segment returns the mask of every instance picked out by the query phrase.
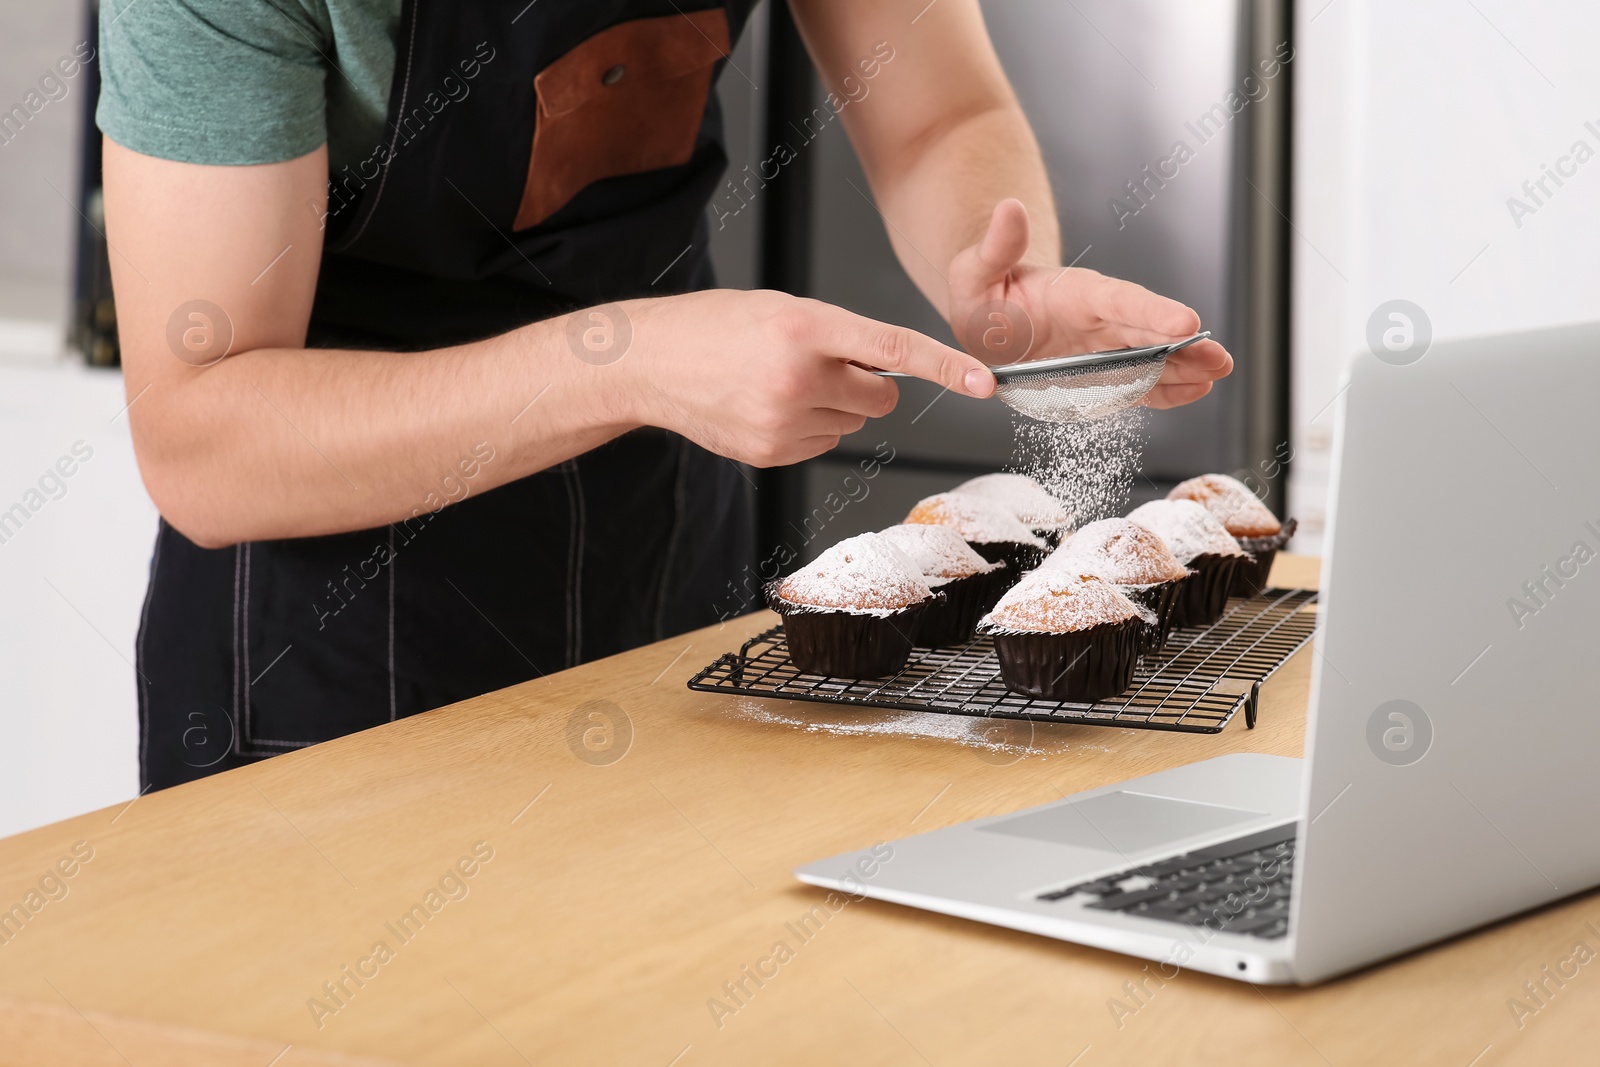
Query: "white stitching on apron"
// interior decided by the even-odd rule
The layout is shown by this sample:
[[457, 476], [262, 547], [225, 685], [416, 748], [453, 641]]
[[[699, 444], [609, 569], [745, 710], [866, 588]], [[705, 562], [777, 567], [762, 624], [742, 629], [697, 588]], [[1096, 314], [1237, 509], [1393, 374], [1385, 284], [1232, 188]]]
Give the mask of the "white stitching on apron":
[[[250, 698], [248, 635], [248, 608], [251, 543], [241, 545], [244, 553], [243, 624], [243, 641], [245, 729], [240, 731], [236, 694], [235, 707], [235, 754], [258, 760], [279, 754], [274, 750], [291, 750], [309, 747], [320, 742], [312, 741], [294, 741], [255, 737], [253, 733], [253, 710]], [[387, 565], [389, 582], [388, 597], [388, 664], [390, 721], [395, 721], [397, 714], [395, 655], [396, 597], [394, 531], [391, 523], [388, 528], [389, 561]], [[240, 624], [238, 568], [236, 564], [236, 591], [235, 630], [239, 630]], [[236, 646], [235, 671], [238, 686], [239, 653]]]
[[388, 668], [390, 721], [395, 722], [397, 715], [395, 661], [396, 587], [395, 569], [397, 565], [394, 546], [394, 528], [391, 522], [387, 527], [388, 557], [387, 561], [388, 579]]
[[581, 652], [581, 572], [583, 559], [582, 544], [584, 533], [584, 506], [577, 462], [574, 458], [561, 466], [569, 497], [569, 547], [566, 597], [567, 617], [567, 667], [578, 665]]
[[253, 729], [250, 663], [249, 656], [249, 610], [250, 576], [252, 557], [252, 544], [247, 542], [243, 546], [244, 569], [243, 574], [243, 601], [241, 613], [242, 625], [242, 634], [241, 645], [243, 669], [243, 709], [246, 733], [253, 734]]
[[234, 737], [234, 749], [236, 754], [243, 754], [243, 734], [239, 709], [240, 689], [240, 582], [242, 566], [243, 544], [235, 546], [235, 564], [232, 639], [233, 643], [233, 673], [231, 706]]
[[[350, 248], [364, 233], [379, 205], [386, 182], [388, 167], [387, 162], [383, 168], [372, 202], [355, 234], [340, 243], [336, 251]], [[413, 13], [407, 47], [405, 75], [403, 80], [397, 114], [404, 116], [414, 55], [414, 45], [417, 16]], [[392, 160], [398, 145], [400, 130], [397, 124], [389, 148], [389, 155]]]
[[576, 457], [573, 462], [574, 484], [577, 496], [578, 539], [576, 548], [578, 565], [575, 574], [575, 591], [574, 595], [575, 613], [573, 665], [580, 663], [582, 656], [582, 576], [586, 535], [586, 504]]
[[293, 749], [307, 747], [316, 742], [275, 740], [254, 737], [253, 725], [252, 682], [249, 669], [249, 609], [250, 577], [253, 554], [253, 543], [242, 544], [243, 564], [242, 609], [237, 607], [239, 594], [236, 590], [236, 611], [242, 621], [242, 638], [240, 644], [243, 666], [243, 729], [236, 711], [234, 752], [242, 757], [258, 759], [270, 757], [278, 753], [263, 750], [263, 746], [284, 749]]
[[686, 486], [690, 444], [687, 439], [680, 439], [677, 470], [675, 476], [673, 503], [674, 509], [662, 569], [652, 635], [654, 639], [659, 640], [665, 637], [665, 619], [668, 590], [679, 545], [686, 511]]
[[[163, 538], [161, 528], [158, 524], [158, 533], [152, 557], [146, 595], [141, 612], [139, 633], [136, 643], [136, 682], [141, 688], [144, 698], [139, 703], [138, 712], [141, 735], [140, 752], [140, 776], [142, 780], [149, 760], [149, 681], [143, 670], [145, 659], [144, 645], [148, 627], [148, 616], [156, 585], [160, 551]], [[141, 780], [141, 788], [146, 784]]]

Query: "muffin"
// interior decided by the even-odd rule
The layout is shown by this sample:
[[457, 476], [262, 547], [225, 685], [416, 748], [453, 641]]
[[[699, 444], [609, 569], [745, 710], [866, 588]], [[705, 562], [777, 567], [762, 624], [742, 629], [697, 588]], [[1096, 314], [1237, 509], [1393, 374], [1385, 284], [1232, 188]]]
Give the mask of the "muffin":
[[1012, 580], [1038, 565], [1048, 547], [1046, 543], [1002, 504], [987, 497], [951, 492], [927, 497], [915, 505], [905, 519], [906, 524], [947, 526], [954, 530], [980, 555], [991, 562], [1006, 562]]
[[900, 550], [882, 536], [868, 533], [842, 540], [794, 573], [765, 587], [769, 604], [782, 617], [790, 658], [802, 672], [849, 678], [880, 677], [898, 672], [904, 665], [912, 647], [919, 616], [936, 596], [917, 568]]
[[1222, 616], [1238, 568], [1251, 565], [1253, 560], [1210, 512], [1195, 501], [1166, 499], [1148, 502], [1129, 513], [1128, 519], [1149, 529], [1161, 537], [1176, 559], [1194, 573], [1178, 594], [1171, 625], [1175, 627], [1212, 625]]
[[976, 623], [996, 602], [1010, 582], [1009, 567], [1004, 561], [992, 562], [983, 558], [951, 527], [907, 523], [882, 530], [879, 535], [899, 549], [918, 568], [928, 585], [944, 595], [942, 602], [931, 601], [920, 617], [915, 642], [921, 646], [966, 645], [973, 640]]
[[1147, 628], [1141, 653], [1158, 652], [1169, 634], [1180, 592], [1190, 578], [1190, 571], [1179, 562], [1159, 536], [1129, 519], [1109, 518], [1087, 524], [1069, 537], [1042, 565], [1042, 569], [1059, 567], [1078, 568], [1081, 573], [1091, 573], [1117, 585], [1127, 597], [1156, 617]]
[[952, 492], [983, 497], [993, 500], [1011, 511], [1012, 515], [1054, 547], [1074, 522], [1074, 517], [1037, 479], [1017, 473], [994, 473], [978, 476], [957, 486]]
[[1193, 500], [1206, 508], [1254, 559], [1254, 564], [1237, 568], [1231, 595], [1253, 596], [1268, 586], [1270, 573], [1276, 554], [1291, 539], [1298, 522], [1292, 518], [1282, 524], [1241, 481], [1226, 475], [1206, 474], [1182, 482], [1168, 494], [1168, 498]]
[[981, 631], [992, 635], [1002, 680], [1009, 691], [1052, 700], [1092, 703], [1122, 693], [1131, 683], [1147, 618], [1143, 612], [1112, 583], [1094, 575], [1079, 574], [1075, 568], [1061, 566], [1032, 572], [1011, 588], [981, 622]]

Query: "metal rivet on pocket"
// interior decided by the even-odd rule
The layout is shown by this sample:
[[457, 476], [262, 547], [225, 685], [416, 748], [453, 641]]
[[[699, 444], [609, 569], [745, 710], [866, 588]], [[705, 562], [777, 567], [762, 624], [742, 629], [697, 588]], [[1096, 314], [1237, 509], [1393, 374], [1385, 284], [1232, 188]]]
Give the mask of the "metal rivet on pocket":
[[602, 76], [602, 83], [607, 86], [614, 85], [621, 81], [625, 75], [626, 71], [625, 65], [621, 64], [617, 64], [608, 69]]

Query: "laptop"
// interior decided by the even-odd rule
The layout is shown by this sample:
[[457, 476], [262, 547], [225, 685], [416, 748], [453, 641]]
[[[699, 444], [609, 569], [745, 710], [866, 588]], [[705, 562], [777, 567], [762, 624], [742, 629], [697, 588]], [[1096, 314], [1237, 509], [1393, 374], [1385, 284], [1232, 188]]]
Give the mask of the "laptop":
[[1599, 323], [1435, 343], [1415, 361], [1363, 354], [1347, 368], [1337, 404], [1329, 517], [1321, 584], [1304, 759], [1245, 753], [1220, 756], [1084, 792], [1025, 811], [985, 818], [815, 862], [794, 872], [807, 883], [1253, 982], [1312, 984], [1600, 884], [1600, 416]]

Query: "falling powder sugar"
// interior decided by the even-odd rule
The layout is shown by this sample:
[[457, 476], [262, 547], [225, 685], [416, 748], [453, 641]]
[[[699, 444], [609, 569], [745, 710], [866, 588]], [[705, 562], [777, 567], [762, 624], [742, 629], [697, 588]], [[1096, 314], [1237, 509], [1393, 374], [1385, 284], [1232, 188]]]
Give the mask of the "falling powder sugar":
[[1139, 469], [1145, 439], [1146, 407], [1135, 407], [1101, 420], [1065, 423], [1041, 422], [1018, 416], [1015, 420], [1012, 470], [1035, 478], [1075, 516], [1075, 525], [1120, 514], [1127, 503], [1134, 478]]

